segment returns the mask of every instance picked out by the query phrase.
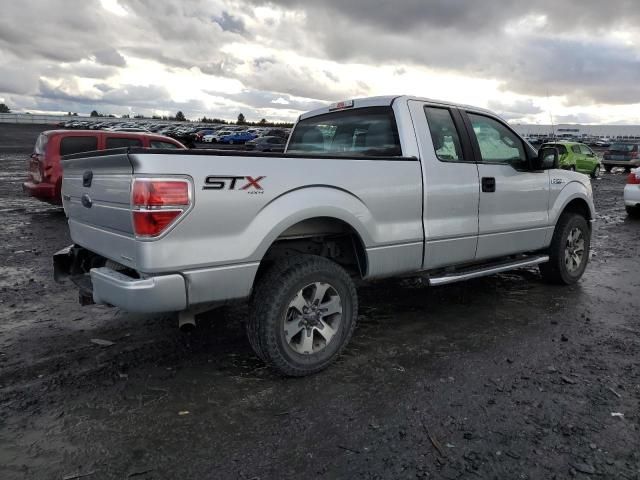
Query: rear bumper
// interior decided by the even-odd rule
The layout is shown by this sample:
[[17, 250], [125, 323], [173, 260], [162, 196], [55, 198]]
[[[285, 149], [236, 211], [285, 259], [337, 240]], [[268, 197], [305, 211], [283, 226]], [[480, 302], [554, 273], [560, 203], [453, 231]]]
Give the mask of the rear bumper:
[[107, 267], [92, 268], [90, 273], [93, 290], [93, 300], [97, 303], [104, 303], [117, 306], [127, 311], [134, 312], [161, 312], [180, 311], [186, 309], [187, 305], [186, 287], [184, 277], [178, 274], [161, 275], [140, 279], [133, 278]]
[[630, 160], [626, 161], [612, 160], [603, 159], [601, 163], [602, 163], [603, 166], [614, 166], [627, 167], [631, 167], [631, 168], [640, 166], [640, 160]]
[[41, 199], [52, 203], [61, 204], [61, 199], [57, 190], [56, 185], [48, 183], [42, 183], [24, 182], [22, 185], [23, 190], [27, 195]]
[[185, 278], [179, 274], [174, 274], [151, 276], [144, 278], [135, 278], [108, 267], [90, 268], [92, 260], [85, 249], [73, 245], [59, 251], [53, 256], [54, 270], [54, 279], [59, 283], [69, 278], [80, 288], [81, 302], [83, 298], [93, 298], [93, 302], [112, 305], [131, 312], [141, 312], [146, 313], [180, 311], [187, 308], [187, 294]]

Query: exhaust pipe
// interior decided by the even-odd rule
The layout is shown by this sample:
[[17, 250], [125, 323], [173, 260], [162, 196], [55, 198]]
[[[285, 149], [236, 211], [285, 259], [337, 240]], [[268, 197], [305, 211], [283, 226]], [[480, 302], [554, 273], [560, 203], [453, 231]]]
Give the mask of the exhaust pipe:
[[185, 310], [178, 313], [178, 326], [180, 330], [184, 333], [192, 332], [196, 328], [195, 313], [189, 310]]

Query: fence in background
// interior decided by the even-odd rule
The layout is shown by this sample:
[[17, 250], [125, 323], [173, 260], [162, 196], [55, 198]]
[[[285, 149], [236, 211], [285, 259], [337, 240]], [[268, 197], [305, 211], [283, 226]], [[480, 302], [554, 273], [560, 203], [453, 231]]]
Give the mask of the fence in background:
[[[4, 123], [21, 124], [56, 124], [60, 122], [73, 120], [112, 121], [123, 121], [130, 122], [145, 121], [149, 123], [150, 119], [136, 119], [132, 118], [128, 119], [101, 117], [73, 116], [63, 115], [30, 114], [15, 113], [0, 113], [0, 124]], [[176, 123], [175, 121], [171, 121], [171, 123]]]

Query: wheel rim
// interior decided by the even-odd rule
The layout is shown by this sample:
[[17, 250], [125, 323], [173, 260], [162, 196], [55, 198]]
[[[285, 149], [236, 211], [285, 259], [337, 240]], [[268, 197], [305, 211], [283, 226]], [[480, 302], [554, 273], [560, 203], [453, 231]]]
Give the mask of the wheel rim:
[[316, 282], [306, 286], [299, 290], [289, 303], [285, 314], [284, 329], [284, 336], [289, 347], [298, 354], [309, 355], [317, 353], [323, 350], [329, 345], [339, 329], [342, 318], [342, 305], [341, 298], [337, 291], [332, 285], [322, 282]]
[[566, 241], [565, 254], [565, 264], [569, 272], [572, 273], [576, 272], [581, 266], [583, 262], [585, 250], [585, 241], [583, 233], [581, 229], [576, 227], [570, 231]]

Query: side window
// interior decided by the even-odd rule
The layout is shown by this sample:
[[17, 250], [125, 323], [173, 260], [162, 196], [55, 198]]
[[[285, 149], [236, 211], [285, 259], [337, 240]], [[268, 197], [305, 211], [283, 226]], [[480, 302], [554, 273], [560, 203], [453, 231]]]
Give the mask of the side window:
[[106, 140], [106, 149], [118, 148], [133, 147], [142, 147], [142, 141], [137, 138], [115, 137], [108, 137]]
[[581, 152], [582, 154], [590, 156], [593, 155], [593, 152], [588, 146], [584, 145], [580, 145]]
[[573, 153], [580, 154], [582, 153], [579, 145], [573, 145], [571, 148]]
[[489, 163], [498, 163], [509, 164], [516, 168], [528, 168], [528, 162], [523, 143], [520, 138], [504, 125], [498, 121], [494, 119], [480, 115], [468, 113], [480, 150], [482, 161]]
[[435, 152], [438, 159], [444, 161], [464, 161], [460, 139], [451, 114], [450, 109], [435, 107], [424, 107]]
[[60, 154], [61, 156], [97, 150], [97, 136], [69, 136], [62, 139], [60, 145]]
[[172, 143], [160, 141], [152, 141], [150, 142], [150, 146], [151, 148], [164, 149], [177, 149], [180, 148], [176, 145]]

